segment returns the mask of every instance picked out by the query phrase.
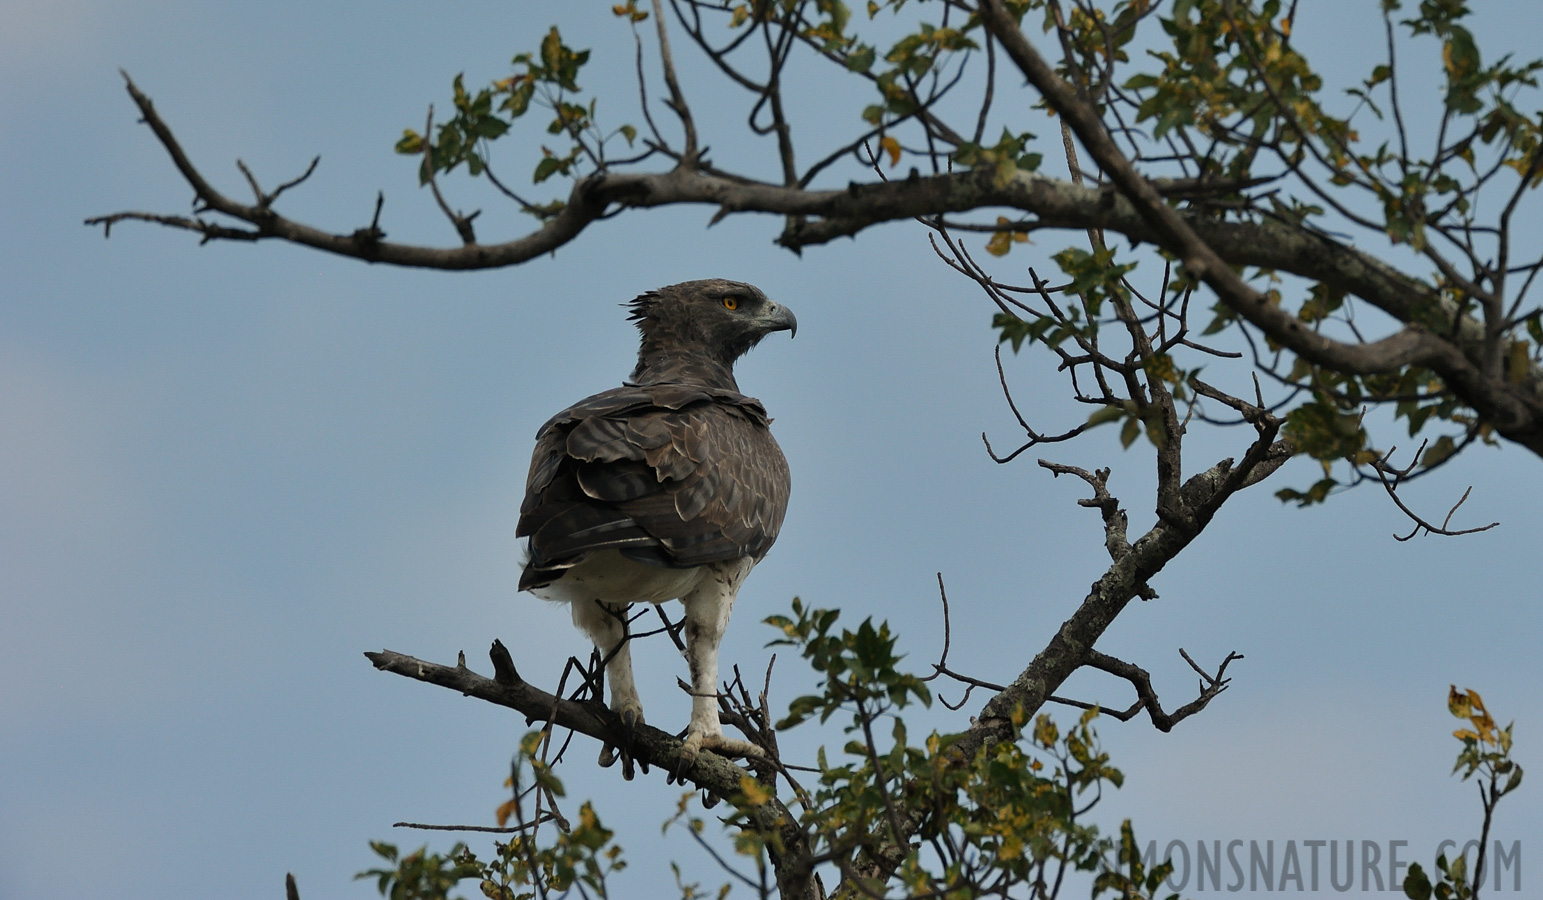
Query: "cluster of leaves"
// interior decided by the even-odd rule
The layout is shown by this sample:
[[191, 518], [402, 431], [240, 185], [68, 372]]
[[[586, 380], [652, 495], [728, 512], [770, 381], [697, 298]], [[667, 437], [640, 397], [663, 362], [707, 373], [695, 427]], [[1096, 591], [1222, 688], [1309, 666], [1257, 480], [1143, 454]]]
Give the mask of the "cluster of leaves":
[[[730, 5], [728, 25], [732, 30], [787, 21], [809, 45], [850, 72], [870, 80], [880, 95], [879, 101], [862, 110], [862, 119], [875, 127], [914, 116], [924, 105], [917, 95], [920, 81], [947, 67], [979, 46], [964, 28], [920, 22], [915, 30], [896, 41], [881, 55], [878, 47], [853, 31], [851, 8], [841, 0], [815, 0], [811, 3], [786, 0], [758, 1]], [[907, 0], [868, 2], [865, 9], [870, 20], [885, 10], [898, 12]]]
[[495, 858], [485, 864], [479, 876], [482, 893], [491, 900], [524, 900], [537, 894], [562, 896], [575, 889], [582, 895], [608, 897], [608, 878], [626, 868], [621, 848], [612, 842], [613, 832], [602, 824], [590, 801], [580, 805], [576, 819], [565, 829], [557, 829], [551, 843], [541, 841], [537, 829], [495, 844]]
[[[497, 817], [501, 827], [512, 818], [519, 822], [522, 832], [494, 844], [492, 857], [483, 861], [463, 843], [456, 843], [446, 856], [426, 852], [426, 846], [401, 858], [397, 846], [373, 841], [370, 847], [392, 867], [361, 871], [355, 878], [375, 878], [381, 895], [392, 900], [449, 900], [449, 892], [463, 881], [473, 880], [487, 900], [527, 900], [534, 897], [562, 897], [575, 890], [582, 896], [607, 897], [609, 877], [627, 868], [620, 847], [613, 843], [613, 832], [603, 825], [590, 802], [581, 804], [575, 822], [564, 821], [551, 841], [541, 840], [542, 819], [529, 820], [525, 813], [525, 798], [533, 794], [564, 797], [564, 786], [538, 754], [547, 732], [535, 731], [523, 737], [508, 786], [514, 790], [514, 798], [500, 806]], [[531, 771], [531, 783], [521, 790], [526, 769]]]
[[[848, 71], [868, 80], [880, 97], [862, 109], [861, 119], [879, 132], [878, 146], [889, 156], [892, 167], [898, 164], [905, 150], [890, 130], [923, 112], [949, 90], [939, 81], [955, 81], [965, 59], [981, 45], [970, 33], [979, 29], [979, 20], [972, 15], [961, 25], [918, 22], [915, 30], [897, 39], [881, 54], [878, 45], [866, 41], [852, 29], [852, 11], [840, 0], [814, 0], [813, 4], [783, 3], [740, 3], [730, 8], [730, 29], [769, 23], [782, 15], [798, 23], [800, 36], [820, 53], [842, 65]], [[990, 168], [998, 185], [1007, 183], [1018, 171], [1037, 171], [1043, 155], [1027, 148], [1035, 135], [1004, 128], [996, 143], [957, 137], [947, 139], [949, 164], [959, 168]], [[907, 0], [867, 3], [868, 19], [876, 18], [882, 11], [899, 12]], [[804, 6], [812, 6], [813, 15], [806, 19]], [[1030, 4], [1015, 4], [1020, 15]]]
[[[807, 823], [837, 855], [846, 847], [866, 847], [892, 839], [890, 829], [901, 816], [923, 816], [917, 843], [894, 876], [914, 896], [972, 895], [989, 883], [1007, 892], [1014, 884], [1059, 884], [1069, 871], [1116, 873], [1112, 843], [1082, 817], [1097, 803], [1105, 783], [1119, 786], [1124, 778], [1100, 749], [1090, 724], [1097, 711], [1088, 711], [1064, 737], [1049, 716], [1038, 716], [1021, 743], [1002, 742], [962, 759], [952, 736], [933, 733], [917, 745], [909, 744], [904, 723], [896, 716], [887, 748], [875, 747], [870, 730], [868, 740], [847, 743], [844, 761], [834, 764], [820, 754], [820, 777]], [[1112, 881], [1098, 890], [1115, 888]]]
[[841, 708], [856, 708], [850, 731], [861, 727], [868, 718], [891, 708], [903, 708], [912, 700], [930, 706], [931, 694], [925, 684], [914, 675], [896, 669], [902, 657], [894, 650], [897, 639], [885, 621], [875, 626], [869, 617], [854, 630], [842, 629], [839, 635], [831, 632], [841, 612], [805, 607], [800, 598], [793, 598], [791, 616], [773, 615], [764, 621], [783, 634], [767, 646], [795, 646], [813, 670], [824, 677], [821, 693], [797, 697], [790, 705], [789, 714], [776, 726], [780, 729], [792, 728], [817, 713], [822, 723]]
[[463, 880], [480, 876], [484, 868], [464, 843], [456, 843], [446, 856], [428, 852], [426, 845], [404, 856], [400, 855], [398, 847], [385, 842], [371, 841], [369, 847], [392, 868], [376, 868], [357, 873], [356, 879], [374, 878], [382, 896], [393, 900], [447, 900], [449, 893]]
[[[1106, 891], [1115, 891], [1122, 900], [1143, 900], [1157, 897], [1163, 883], [1172, 873], [1174, 869], [1171, 858], [1149, 868], [1143, 863], [1131, 821], [1127, 819], [1122, 823], [1117, 858], [1120, 868], [1107, 868], [1094, 879], [1094, 899]], [[1179, 894], [1171, 893], [1163, 900], [1178, 900]]]
[[1453, 736], [1463, 743], [1463, 750], [1459, 753], [1453, 772], [1462, 771], [1464, 781], [1477, 774], [1497, 781], [1503, 775], [1506, 782], [1499, 792], [1499, 797], [1519, 787], [1523, 776], [1523, 770], [1510, 759], [1513, 725], [1509, 724], [1503, 729], [1499, 729], [1475, 690], [1459, 691], [1453, 685], [1449, 694], [1449, 711], [1457, 718], [1467, 720], [1469, 726], [1454, 731]]
[[[900, 660], [887, 624], [866, 621], [856, 629], [833, 633], [838, 611], [809, 609], [795, 600], [792, 616], [772, 616], [766, 621], [784, 634], [774, 644], [794, 646], [824, 679], [822, 693], [795, 699], [781, 727], [792, 727], [819, 712], [822, 721], [841, 708], [853, 715], [842, 757], [834, 762], [822, 747], [818, 755], [819, 783], [801, 797], [801, 827], [815, 837], [814, 845], [845, 873], [855, 872], [862, 855], [892, 840], [900, 820], [918, 819], [917, 843], [894, 875], [912, 896], [972, 896], [988, 883], [1004, 894], [1015, 884], [1058, 884], [1068, 870], [1100, 873], [1095, 895], [1114, 890], [1124, 897], [1140, 897], [1140, 886], [1150, 880], [1153, 888], [1170, 870], [1159, 866], [1154, 875], [1130, 872], [1110, 841], [1082, 817], [1098, 802], [1105, 784], [1121, 786], [1124, 777], [1099, 747], [1092, 725], [1098, 710], [1088, 710], [1064, 736], [1050, 717], [1042, 714], [1025, 730], [1022, 710], [1015, 712], [1015, 724], [1025, 733], [1020, 742], [1000, 742], [966, 756], [956, 747], [957, 736], [934, 732], [912, 745], [905, 721], [893, 711], [913, 699], [926, 704], [931, 698], [920, 678], [895, 668]], [[770, 802], [770, 792], [747, 778], [740, 811]], [[759, 849], [758, 839], [739, 841], [740, 851], [753, 854]], [[743, 815], [741, 836], [753, 834], [748, 815]], [[877, 736], [885, 730], [890, 738], [883, 746]]]
[[[883, 58], [889, 66], [873, 76], [874, 84], [880, 95], [880, 102], [866, 106], [861, 117], [871, 125], [879, 126], [912, 116], [923, 107], [918, 95], [919, 81], [950, 62], [954, 55], [977, 48], [976, 42], [959, 29], [922, 23], [917, 31], [896, 42]], [[871, 46], [859, 45], [858, 49], [847, 57], [847, 67], [854, 71], [870, 74], [875, 54]]]
[[[1142, 391], [1134, 376], [1143, 375], [1149, 388], [1165, 390], [1181, 403], [1189, 398], [1186, 383], [1201, 368], [1180, 369], [1171, 351], [1177, 340], [1165, 340], [1162, 320], [1173, 318], [1172, 308], [1182, 308], [1195, 284], [1180, 277], [1167, 285], [1167, 308], [1159, 311], [1157, 333], [1148, 335], [1148, 345], [1131, 346], [1129, 355], [1113, 353], [1099, 343], [1102, 326], [1117, 322], [1127, 335], [1143, 327], [1134, 321], [1133, 292], [1128, 276], [1138, 267], [1136, 262], [1117, 261], [1115, 249], [1097, 241], [1092, 251], [1071, 246], [1051, 257], [1068, 280], [1053, 287], [1041, 285], [1038, 296], [1044, 305], [1042, 311], [1023, 302], [995, 314], [992, 321], [1001, 343], [1008, 343], [1016, 354], [1027, 343], [1038, 342], [1056, 352], [1067, 370], [1092, 363], [1100, 372], [1095, 378], [1102, 395], [1077, 398], [1099, 406], [1087, 419], [1085, 429], [1119, 421], [1121, 446], [1130, 447], [1143, 433], [1155, 447], [1163, 447], [1168, 435], [1165, 414], [1159, 405], [1150, 402], [1152, 390]], [[1113, 366], [1122, 376], [1122, 394], [1105, 377], [1101, 369]], [[1051, 295], [1060, 294], [1076, 302], [1056, 303]], [[1077, 346], [1074, 352], [1061, 349], [1068, 340]]]
[[1476, 690], [1460, 691], [1453, 685], [1449, 692], [1448, 707], [1453, 716], [1467, 722], [1452, 734], [1464, 745], [1453, 769], [1454, 774], [1461, 770], [1463, 781], [1479, 775], [1485, 816], [1479, 844], [1478, 861], [1470, 882], [1467, 859], [1462, 854], [1450, 860], [1444, 855], [1437, 858], [1435, 865], [1438, 881], [1434, 883], [1418, 863], [1411, 864], [1403, 885], [1406, 896], [1418, 900], [1466, 900], [1475, 896], [1482, 878], [1483, 843], [1488, 834], [1495, 804], [1503, 797], [1520, 787], [1524, 770], [1511, 759], [1512, 725], [1499, 729]]
[[1019, 352], [1025, 342], [1038, 342], [1055, 349], [1070, 338], [1096, 342], [1104, 306], [1111, 300], [1128, 298], [1129, 291], [1125, 284], [1126, 276], [1137, 267], [1137, 263], [1116, 263], [1114, 250], [1105, 246], [1093, 251], [1072, 247], [1055, 254], [1054, 260], [1070, 281], [1055, 288], [1057, 292], [1074, 295], [1081, 303], [1044, 315], [1021, 316], [1009, 313], [996, 313], [991, 324], [999, 333], [999, 342], [1010, 344], [1014, 352]]
[[[1313, 203], [1272, 199], [1270, 209], [1253, 208], [1297, 225], [1326, 212], [1317, 203], [1327, 201], [1339, 218], [1380, 233], [1431, 258], [1437, 269], [1438, 296], [1415, 310], [1418, 323], [1444, 332], [1453, 329], [1453, 312], [1476, 305], [1475, 285], [1498, 293], [1505, 273], [1482, 274], [1466, 283], [1431, 243], [1438, 232], [1459, 256], [1473, 256], [1473, 240], [1497, 233], [1476, 223], [1472, 212], [1481, 189], [1500, 167], [1514, 170], [1531, 188], [1543, 170], [1543, 118], [1521, 114], [1514, 102], [1517, 88], [1536, 87], [1541, 61], [1514, 64], [1508, 56], [1485, 66], [1469, 31], [1460, 22], [1471, 12], [1464, 0], [1421, 0], [1411, 16], [1398, 23], [1410, 36], [1438, 39], [1446, 82], [1438, 145], [1428, 157], [1412, 151], [1397, 109], [1396, 74], [1391, 62], [1376, 64], [1362, 84], [1347, 91], [1362, 109], [1383, 120], [1385, 106], [1393, 106], [1396, 137], [1367, 148], [1349, 116], [1331, 115], [1320, 95], [1324, 83], [1290, 42], [1292, 24], [1281, 3], [1219, 4], [1205, 0], [1180, 0], [1162, 21], [1173, 48], [1154, 53], [1163, 69], [1131, 76], [1121, 86], [1137, 97], [1137, 122], [1150, 122], [1154, 136], [1206, 147], [1202, 168], [1232, 178], [1247, 178], [1258, 168], [1261, 147], [1317, 191]], [[1306, 491], [1282, 490], [1280, 497], [1303, 504], [1321, 501], [1341, 481], [1330, 476], [1330, 463], [1345, 459], [1353, 469], [1379, 457], [1359, 419], [1365, 405], [1390, 402], [1415, 436], [1429, 423], [1456, 425], [1430, 442], [1417, 465], [1434, 468], [1472, 439], [1490, 440], [1488, 425], [1448, 394], [1430, 372], [1416, 368], [1375, 378], [1332, 372], [1295, 359], [1283, 379], [1310, 398], [1288, 416], [1287, 433], [1304, 452], [1325, 463], [1325, 477]], [[1297, 317], [1316, 328], [1332, 319], [1358, 335], [1344, 294], [1317, 283], [1309, 286]], [[1507, 325], [1505, 369], [1519, 379], [1538, 358], [1543, 332], [1515, 313]], [[1208, 334], [1237, 322], [1231, 311], [1221, 306]], [[1383, 8], [1390, 17], [1402, 4], [1387, 0]], [[1487, 147], [1488, 163], [1476, 154]]]
[[1353, 136], [1346, 121], [1326, 114], [1316, 97], [1323, 81], [1289, 44], [1289, 20], [1279, 27], [1274, 24], [1283, 13], [1280, 0], [1266, 0], [1256, 8], [1248, 4], [1226, 4], [1201, 0], [1175, 0], [1169, 16], [1160, 19], [1173, 47], [1151, 54], [1162, 64], [1161, 71], [1140, 73], [1125, 79], [1123, 89], [1138, 93], [1137, 122], [1150, 122], [1154, 139], [1174, 136], [1191, 127], [1219, 145], [1240, 148], [1226, 158], [1214, 157], [1210, 162], [1232, 179], [1247, 176], [1254, 157], [1246, 148], [1264, 143], [1281, 147], [1287, 157], [1304, 153], [1302, 143], [1317, 135], [1331, 135], [1338, 144]]
[[999, 187], [1008, 185], [1019, 172], [1036, 172], [1042, 162], [1042, 154], [1026, 149], [1035, 136], [1028, 132], [1015, 133], [1005, 128], [996, 144], [984, 146], [971, 141], [962, 142], [953, 153], [952, 161], [959, 166], [972, 169], [983, 168], [993, 171], [993, 180]]
[[[577, 50], [565, 43], [555, 25], [545, 35], [536, 53], [519, 53], [510, 61], [516, 72], [472, 94], [464, 88], [463, 75], [457, 75], [451, 88], [455, 116], [439, 125], [433, 137], [408, 127], [394, 148], [401, 154], [421, 156], [419, 182], [424, 185], [441, 173], [449, 173], [465, 162], [472, 177], [482, 175], [488, 168], [488, 144], [504, 136], [534, 105], [553, 114], [545, 129], [547, 134], [568, 138], [568, 146], [553, 149], [543, 145], [531, 179], [538, 184], [555, 175], [575, 175], [586, 159], [597, 169], [605, 168], [605, 147], [618, 136], [631, 147], [638, 130], [627, 123], [606, 134], [596, 122], [597, 99], [583, 104], [576, 99], [582, 92], [577, 76], [592, 54], [587, 50]], [[555, 215], [561, 205], [535, 206], [527, 203], [526, 210], [542, 216]], [[630, 6], [617, 8], [617, 14], [633, 18], [645, 15]]]

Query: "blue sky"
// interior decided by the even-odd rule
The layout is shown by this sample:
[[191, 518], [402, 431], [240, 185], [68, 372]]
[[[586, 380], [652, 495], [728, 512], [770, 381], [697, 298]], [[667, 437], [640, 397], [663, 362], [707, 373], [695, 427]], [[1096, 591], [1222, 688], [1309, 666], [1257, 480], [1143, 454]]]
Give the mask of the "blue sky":
[[[290, 870], [307, 898], [375, 896], [351, 874], [372, 864], [367, 840], [433, 841], [389, 827], [396, 820], [489, 824], [522, 720], [503, 711], [373, 670], [360, 652], [385, 647], [448, 663], [460, 649], [484, 672], [486, 645], [501, 637], [528, 679], [552, 684], [568, 655], [588, 652], [565, 612], [519, 593], [515, 520], [533, 433], [553, 410], [619, 381], [631, 367], [636, 339], [618, 304], [653, 286], [709, 275], [752, 281], [799, 315], [797, 340], [771, 339], [741, 364], [740, 385], [766, 402], [794, 471], [795, 494], [782, 539], [742, 592], [723, 658], [757, 674], [767, 666], [765, 617], [793, 598], [890, 620], [919, 669], [941, 644], [934, 572], [944, 573], [954, 611], [954, 660], [982, 679], [1010, 680], [1105, 569], [1096, 515], [1075, 506], [1081, 487], [1024, 462], [999, 468], [980, 449], [980, 432], [1010, 443], [1013, 423], [996, 387], [989, 305], [932, 257], [920, 229], [896, 224], [796, 257], [772, 246], [776, 220], [734, 217], [709, 229], [704, 209], [633, 212], [598, 226], [554, 256], [501, 272], [450, 274], [373, 267], [283, 245], [199, 245], [185, 234], [122, 225], [107, 242], [80, 220], [123, 208], [180, 211], [189, 195], [125, 96], [116, 69], [129, 69], [210, 177], [239, 195], [238, 155], [271, 186], [323, 156], [314, 179], [286, 197], [286, 213], [341, 232], [363, 225], [380, 188], [392, 239], [449, 245], [455, 237], [392, 144], [464, 70], [470, 85], [498, 76], [554, 22], [598, 59], [586, 88], [631, 76], [631, 38], [601, 4], [463, 2], [450, 6], [0, 0], [0, 209], [0, 668], [0, 898], [278, 897]], [[1543, 460], [1512, 446], [1476, 453], [1408, 490], [1417, 507], [1443, 510], [1471, 483], [1468, 518], [1504, 524], [1486, 535], [1394, 543], [1405, 523], [1383, 495], [1362, 489], [1305, 512], [1281, 506], [1268, 492], [1315, 477], [1305, 462], [1228, 505], [1211, 529], [1154, 583], [1162, 599], [1130, 608], [1100, 646], [1150, 669], [1165, 701], [1188, 701], [1195, 683], [1177, 648], [1208, 665], [1235, 649], [1234, 688], [1171, 734], [1106, 720], [1100, 732], [1130, 781], [1097, 812], [1107, 827], [1130, 815], [1144, 839], [1409, 839], [1411, 859], [1478, 827], [1474, 790], [1446, 776], [1457, 747], [1443, 703], [1448, 683], [1478, 688], [1502, 721], [1514, 718], [1522, 763], [1543, 743], [1537, 563]], [[642, 891], [668, 890], [670, 858], [712, 880], [708, 861], [686, 843], [657, 836], [677, 794], [656, 778], [625, 784], [580, 748], [562, 775], [620, 829]], [[1062, 463], [1114, 467], [1113, 488], [1140, 527], [1151, 523], [1148, 456], [1120, 450], [1112, 432], [1046, 452]], [[1323, 66], [1361, 68], [1380, 38], [1360, 19], [1332, 20], [1304, 4], [1296, 33]], [[681, 724], [689, 706], [672, 686], [684, 665], [657, 640], [636, 662], [651, 722]], [[1008, 361], [1017, 396], [1048, 428], [1080, 419], [1043, 360]], [[692, 86], [687, 89], [721, 162], [745, 147], [738, 97]], [[1530, 785], [1501, 808], [1496, 835], [1543, 852], [1543, 814]], [[1481, 40], [1505, 49], [1541, 22], [1531, 3], [1484, 3]], [[447, 184], [456, 206], [489, 208], [479, 223], [487, 240], [527, 225], [470, 183]], [[1123, 706], [1128, 690], [1105, 678], [1080, 674], [1066, 692]], [[1188, 458], [1208, 463], [1241, 450], [1241, 434], [1193, 437]], [[831, 97], [809, 93], [802, 122], [846, 115]], [[785, 657], [776, 684], [784, 703], [809, 683]], [[635, 121], [635, 95], [626, 79], [601, 101]], [[1046, 236], [1021, 258], [1040, 266], [1062, 242]], [[963, 722], [939, 709], [922, 720], [946, 729]]]

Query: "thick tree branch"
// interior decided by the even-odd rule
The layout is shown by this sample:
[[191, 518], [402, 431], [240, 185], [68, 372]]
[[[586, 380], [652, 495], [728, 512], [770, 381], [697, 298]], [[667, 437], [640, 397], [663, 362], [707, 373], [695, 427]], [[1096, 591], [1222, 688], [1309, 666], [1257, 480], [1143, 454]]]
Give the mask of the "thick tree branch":
[[[1028, 722], [1077, 669], [1093, 663], [1095, 642], [1148, 582], [1197, 537], [1206, 523], [1193, 513], [1162, 520], [1138, 540], [1094, 583], [1080, 606], [1013, 682], [990, 699], [975, 716], [970, 727], [951, 747], [960, 758], [969, 758], [989, 744], [1017, 739], [1015, 721]], [[1263, 453], [1248, 453], [1242, 466], [1235, 467], [1229, 458], [1188, 479], [1180, 490], [1180, 510], [1204, 510], [1222, 492], [1235, 491], [1262, 480], [1286, 462], [1295, 450], [1284, 441], [1268, 445]], [[901, 864], [910, 848], [903, 843], [887, 843], [873, 852], [857, 875], [883, 881]], [[907, 827], [913, 835], [925, 823], [923, 811], [908, 811]], [[848, 878], [833, 896], [856, 897], [861, 890]]]
[[[376, 668], [433, 684], [523, 713], [529, 722], [543, 721], [593, 737], [612, 746], [628, 745], [628, 736], [618, 716], [599, 702], [581, 703], [550, 694], [522, 680], [502, 643], [495, 641], [491, 653], [496, 678], [489, 679], [461, 665], [444, 666], [388, 650], [364, 653]], [[645, 766], [653, 765], [720, 798], [731, 798], [742, 792], [741, 779], [753, 774], [710, 751], [701, 751], [689, 767], [681, 767], [682, 740], [640, 722], [631, 736], [629, 749], [633, 758]], [[795, 898], [813, 897], [812, 870], [807, 861], [806, 841], [789, 813], [777, 802], [748, 808], [747, 814], [761, 833], [778, 837], [781, 852], [773, 853], [773, 862], [783, 896]]]
[[[1068, 123], [1113, 184], [1092, 188], [1021, 172], [1003, 184], [987, 169], [820, 190], [762, 182], [684, 163], [663, 173], [601, 172], [576, 181], [562, 209], [529, 234], [509, 242], [442, 248], [387, 242], [377, 220], [348, 234], [331, 233], [284, 217], [270, 207], [278, 191], [254, 204], [241, 203], [216, 190], [192, 163], [150, 101], [125, 74], [126, 89], [195, 195], [194, 217], [126, 211], [86, 220], [105, 229], [128, 219], [198, 232], [205, 241], [278, 239], [369, 262], [453, 270], [507, 267], [553, 252], [616, 209], [695, 204], [717, 206], [717, 216], [749, 211], [790, 217], [777, 243], [797, 251], [886, 222], [1008, 207], [1033, 216], [1033, 228], [1103, 230], [1164, 247], [1209, 284], [1227, 304], [1270, 337], [1310, 361], [1348, 374], [1388, 373], [1415, 364], [1438, 372], [1458, 397], [1481, 413], [1504, 436], [1543, 455], [1543, 373], [1536, 365], [1502, 379], [1490, 376], [1480, 364], [1487, 335], [1485, 326], [1419, 280], [1396, 271], [1378, 259], [1311, 230], [1281, 222], [1228, 222], [1185, 213], [1164, 200], [1176, 183], [1145, 179], [1117, 149], [1096, 111], [1048, 68], [997, 0], [980, 4], [985, 23], [1019, 68]], [[1358, 344], [1336, 340], [1268, 301], [1233, 270], [1253, 266], [1299, 275], [1361, 297], [1405, 325], [1381, 340]], [[213, 212], [251, 227], [234, 227], [205, 217]]]
[[[260, 205], [242, 204], [220, 193], [195, 167], [150, 100], [125, 74], [126, 90], [196, 196], [200, 212], [218, 212], [258, 227], [251, 230], [206, 225], [187, 217], [128, 212], [88, 219], [89, 226], [136, 219], [199, 232], [210, 238], [251, 240], [278, 238], [344, 256], [397, 265], [454, 270], [503, 267], [518, 264], [562, 247], [613, 205], [648, 207], [687, 204], [715, 205], [726, 211], [815, 217], [778, 237], [779, 244], [796, 251], [851, 235], [878, 223], [997, 207], [1012, 207], [1035, 216], [1037, 227], [1110, 230], [1136, 241], [1156, 243], [1159, 235], [1128, 200], [1109, 187], [1089, 188], [1022, 172], [1005, 185], [995, 183], [991, 171], [970, 172], [866, 184], [853, 183], [843, 190], [811, 190], [715, 173], [677, 169], [659, 173], [605, 173], [578, 180], [563, 211], [526, 236], [509, 242], [442, 248], [386, 242], [377, 228], [336, 235], [280, 216], [270, 209], [277, 190]], [[1417, 303], [1435, 300], [1430, 288], [1387, 267], [1382, 261], [1311, 232], [1276, 223], [1262, 225], [1208, 221], [1193, 223], [1208, 242], [1234, 264], [1278, 269], [1335, 285], [1406, 320]], [[1188, 181], [1156, 181], [1155, 190], [1185, 193], [1198, 189]]]

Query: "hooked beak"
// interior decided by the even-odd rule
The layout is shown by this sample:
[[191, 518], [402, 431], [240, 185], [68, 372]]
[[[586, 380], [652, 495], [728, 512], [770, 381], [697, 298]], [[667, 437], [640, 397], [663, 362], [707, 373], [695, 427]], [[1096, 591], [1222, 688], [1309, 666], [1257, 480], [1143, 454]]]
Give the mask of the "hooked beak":
[[788, 330], [791, 337], [796, 337], [797, 321], [793, 313], [788, 309], [780, 304], [768, 301], [769, 308], [763, 321], [765, 325], [767, 333], [784, 330]]

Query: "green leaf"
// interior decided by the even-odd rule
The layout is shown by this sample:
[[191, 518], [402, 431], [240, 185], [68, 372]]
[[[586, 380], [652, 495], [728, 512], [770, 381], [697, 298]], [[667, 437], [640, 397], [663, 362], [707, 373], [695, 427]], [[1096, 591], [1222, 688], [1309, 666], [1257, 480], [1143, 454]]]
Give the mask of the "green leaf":
[[876, 49], [870, 45], [861, 45], [855, 50], [847, 54], [845, 64], [850, 71], [857, 72], [867, 72], [871, 70], [876, 58]]
[[563, 161], [554, 156], [545, 156], [537, 165], [534, 172], [533, 180], [538, 183], [544, 181], [563, 169]]
[[402, 137], [395, 145], [395, 152], [408, 155], [416, 155], [422, 153], [423, 147], [423, 139], [414, 129], [405, 129]]
[[478, 136], [488, 139], [495, 139], [500, 137], [509, 130], [509, 123], [495, 117], [489, 116], [477, 120], [475, 130]]
[[1093, 412], [1088, 418], [1087, 425], [1093, 427], [1122, 419], [1126, 416], [1126, 411], [1119, 406], [1104, 406]]
[[1128, 449], [1140, 435], [1140, 423], [1137, 417], [1131, 416], [1126, 421], [1120, 432], [1120, 439], [1123, 448]]
[[1305, 507], [1323, 502], [1338, 483], [1334, 478], [1326, 477], [1316, 482], [1305, 492], [1287, 488], [1276, 492], [1275, 496], [1283, 502], [1295, 502], [1300, 507]]
[[1421, 459], [1424, 468], [1431, 468], [1443, 462], [1451, 456], [1456, 450], [1456, 445], [1451, 436], [1447, 435], [1442, 435], [1427, 448]]

